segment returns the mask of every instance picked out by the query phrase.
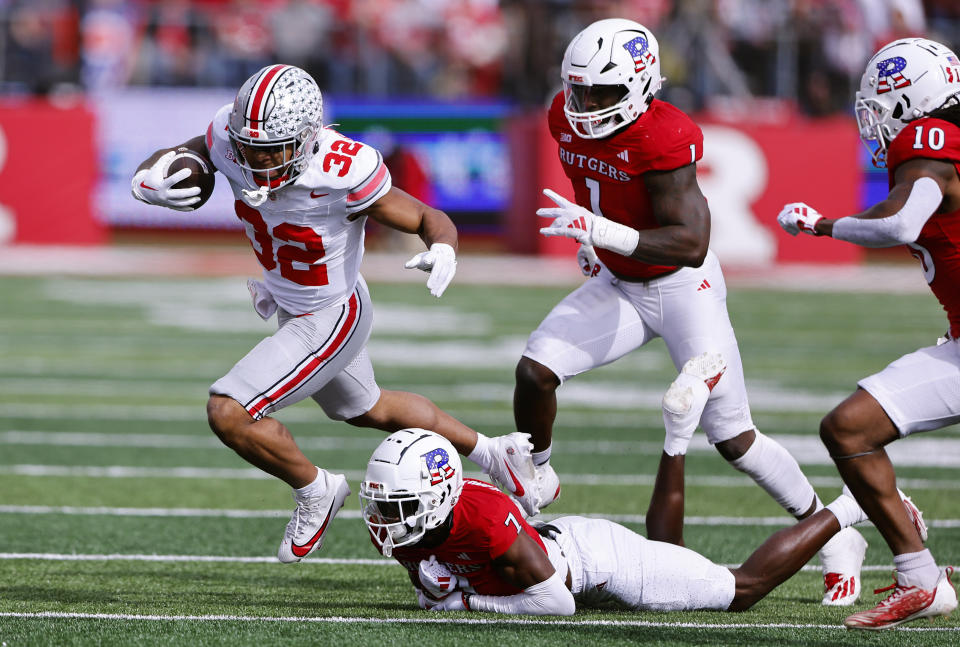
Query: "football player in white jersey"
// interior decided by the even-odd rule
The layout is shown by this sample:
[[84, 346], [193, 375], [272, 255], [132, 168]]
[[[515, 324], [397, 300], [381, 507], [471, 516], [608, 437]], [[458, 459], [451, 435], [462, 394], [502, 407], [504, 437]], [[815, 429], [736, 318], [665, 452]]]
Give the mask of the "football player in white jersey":
[[[518, 433], [491, 439], [468, 428], [421, 395], [379, 388], [366, 348], [372, 325], [372, 307], [365, 282], [359, 272], [364, 246], [364, 224], [368, 218], [403, 232], [419, 235], [429, 249], [408, 260], [404, 267], [430, 272], [426, 287], [439, 298], [455, 275], [457, 230], [448, 216], [392, 186], [389, 172], [378, 151], [322, 125], [322, 95], [315, 81], [304, 70], [288, 65], [270, 65], [245, 81], [235, 100], [218, 111], [204, 134], [181, 145], [208, 159], [228, 179], [235, 198], [235, 208], [263, 270], [263, 281], [248, 281], [256, 312], [266, 320], [277, 312], [279, 331], [262, 341], [211, 387], [207, 408], [208, 422], [221, 441], [250, 463], [290, 484], [297, 507], [286, 529], [277, 557], [282, 562], [296, 562], [320, 547], [330, 522], [350, 492], [344, 476], [319, 468], [301, 452], [287, 427], [268, 414], [311, 396], [331, 419], [390, 432], [415, 426], [437, 432], [515, 496], [533, 483], [529, 438]], [[132, 181], [133, 195], [146, 203], [187, 211], [198, 201], [199, 188], [172, 188], [191, 173], [186, 168], [166, 176], [177, 147], [157, 151], [140, 165]]]

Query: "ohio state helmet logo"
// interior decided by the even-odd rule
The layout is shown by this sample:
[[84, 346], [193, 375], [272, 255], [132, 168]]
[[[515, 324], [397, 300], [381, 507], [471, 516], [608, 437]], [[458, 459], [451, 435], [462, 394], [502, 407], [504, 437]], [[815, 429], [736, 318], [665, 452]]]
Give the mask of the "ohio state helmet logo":
[[902, 57], [894, 57], [875, 64], [878, 71], [878, 82], [877, 93], [882, 94], [895, 89], [900, 89], [911, 85], [911, 81], [905, 77], [902, 73], [908, 62]]
[[430, 485], [433, 486], [453, 477], [456, 471], [449, 463], [449, 455], [443, 448], [437, 448], [427, 453], [422, 455], [427, 467], [430, 477]]
[[641, 35], [624, 44], [623, 47], [631, 56], [635, 64], [635, 72], [640, 72], [647, 68], [648, 65], [652, 65], [656, 62], [656, 58], [649, 50], [648, 42], [645, 36]]

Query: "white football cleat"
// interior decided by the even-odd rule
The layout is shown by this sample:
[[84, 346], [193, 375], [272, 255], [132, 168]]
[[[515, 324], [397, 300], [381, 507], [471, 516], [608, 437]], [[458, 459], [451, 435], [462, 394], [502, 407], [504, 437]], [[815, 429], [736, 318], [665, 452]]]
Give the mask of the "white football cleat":
[[538, 514], [538, 488], [531, 453], [533, 446], [530, 440], [530, 434], [515, 432], [490, 439], [495, 447], [489, 474], [495, 483], [506, 489], [511, 496], [529, 517]]
[[[923, 517], [922, 511], [913, 503], [911, 498], [898, 488], [897, 490], [908, 516], [912, 522], [920, 537], [922, 542], [926, 543], [928, 536], [928, 530]], [[845, 483], [842, 489], [842, 493], [855, 501], [856, 500], [848, 486]], [[866, 520], [866, 516], [864, 512], [864, 520]]]
[[329, 527], [329, 523], [343, 505], [346, 498], [351, 492], [344, 475], [330, 473], [321, 469], [320, 473], [324, 477], [325, 485], [324, 493], [320, 496], [301, 498], [294, 493], [294, 499], [297, 505], [292, 517], [286, 528], [278, 553], [278, 561], [285, 563], [293, 563], [299, 561], [321, 547], [324, 536]]
[[821, 548], [820, 555], [825, 591], [822, 602], [826, 606], [849, 606], [856, 602], [861, 592], [861, 569], [868, 543], [861, 534], [851, 526], [837, 533]]
[[669, 386], [662, 399], [662, 410], [665, 433], [664, 451], [668, 456], [684, 455], [696, 429], [711, 392], [727, 368], [720, 353], [705, 352], [686, 361], [678, 375]]
[[928, 536], [928, 530], [923, 518], [922, 512], [919, 509], [905, 493], [898, 489], [900, 495], [908, 515], [912, 521], [923, 543], [926, 543]]
[[541, 510], [546, 507], [559, 498], [561, 490], [559, 478], [554, 469], [548, 461], [542, 465], [535, 467], [538, 493], [538, 508]]
[[692, 375], [704, 381], [710, 391], [715, 387], [726, 369], [726, 364], [721, 354], [713, 352], [705, 352], [688, 360], [681, 369], [681, 373]]
[[726, 365], [721, 354], [705, 352], [686, 361], [677, 377], [668, 388], [663, 398], [663, 407], [674, 413], [681, 414], [689, 413], [694, 407], [696, 398], [689, 379], [682, 376], [689, 376], [698, 381], [702, 381], [707, 387], [709, 393], [717, 384], [726, 369]]
[[948, 566], [942, 571], [934, 589], [928, 590], [913, 586], [901, 586], [896, 579], [893, 585], [875, 590], [874, 594], [893, 589], [893, 593], [873, 608], [851, 615], [845, 619], [844, 624], [847, 628], [873, 630], [892, 628], [900, 624], [921, 618], [948, 617], [958, 606], [957, 594], [950, 580], [954, 568]]

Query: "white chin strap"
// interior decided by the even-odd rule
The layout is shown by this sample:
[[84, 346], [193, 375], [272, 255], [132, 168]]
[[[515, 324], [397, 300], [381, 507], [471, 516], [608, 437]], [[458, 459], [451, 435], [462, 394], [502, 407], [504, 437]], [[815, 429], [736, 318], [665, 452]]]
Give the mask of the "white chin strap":
[[260, 206], [267, 200], [269, 193], [269, 187], [265, 186], [262, 186], [255, 190], [242, 189], [241, 191], [244, 201], [250, 206], [255, 208]]

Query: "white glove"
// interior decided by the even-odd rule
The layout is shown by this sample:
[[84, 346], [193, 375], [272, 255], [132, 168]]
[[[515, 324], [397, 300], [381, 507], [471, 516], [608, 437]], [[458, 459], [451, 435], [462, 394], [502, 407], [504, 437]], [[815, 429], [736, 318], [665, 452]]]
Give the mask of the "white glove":
[[631, 255], [636, 248], [639, 241], [639, 231], [598, 216], [586, 209], [567, 200], [550, 189], [546, 189], [542, 192], [559, 206], [555, 207], [537, 209], [537, 215], [554, 219], [550, 225], [539, 230], [541, 234], [547, 236], [560, 236], [574, 239], [583, 244], [610, 250], [625, 256]]
[[452, 593], [439, 600], [434, 600], [430, 598], [422, 591], [417, 588], [418, 604], [421, 609], [436, 611], [470, 611], [466, 599], [468, 594], [458, 591]]
[[777, 217], [778, 222], [783, 229], [788, 233], [794, 236], [801, 232], [816, 236], [815, 227], [816, 223], [824, 218], [821, 214], [811, 207], [801, 202], [786, 204]]
[[461, 578], [451, 572], [446, 565], [438, 562], [433, 554], [428, 560], [421, 560], [419, 566], [419, 580], [427, 594], [438, 600], [447, 596], [456, 590], [461, 586]]
[[161, 206], [180, 211], [191, 211], [190, 206], [200, 201], [199, 195], [201, 190], [198, 186], [184, 189], [176, 189], [170, 188], [190, 175], [191, 171], [186, 168], [176, 172], [169, 177], [164, 177], [177, 151], [170, 151], [162, 156], [150, 167], [137, 172], [134, 176], [131, 184], [133, 197], [148, 204]]
[[454, 249], [451, 245], [444, 243], [433, 243], [428, 251], [419, 253], [407, 261], [403, 266], [407, 269], [419, 269], [430, 273], [427, 283], [427, 287], [433, 295], [439, 298], [443, 293], [455, 275], [457, 262]]
[[599, 273], [601, 266], [595, 250], [592, 245], [585, 244], [581, 244], [577, 253], [577, 261], [583, 275], [589, 277], [595, 276]]

